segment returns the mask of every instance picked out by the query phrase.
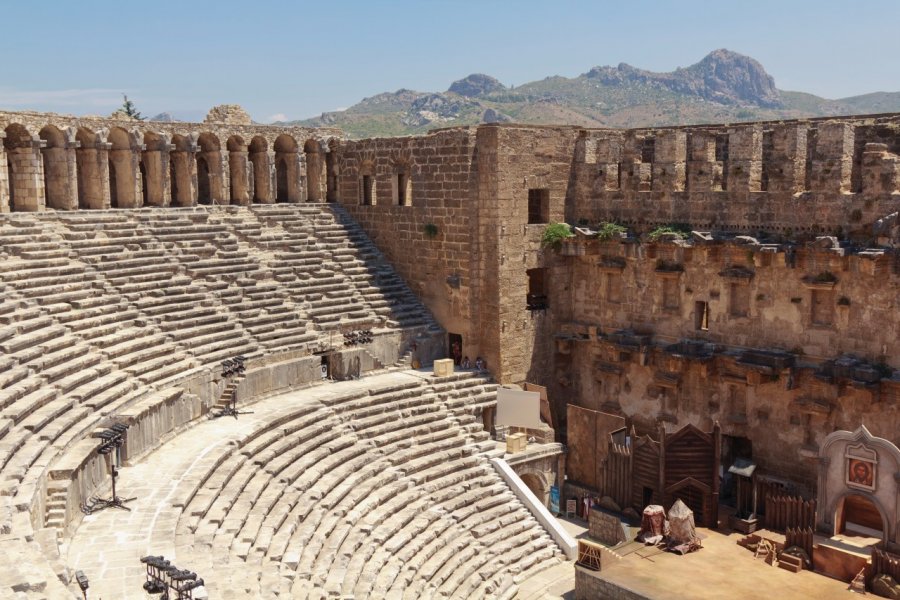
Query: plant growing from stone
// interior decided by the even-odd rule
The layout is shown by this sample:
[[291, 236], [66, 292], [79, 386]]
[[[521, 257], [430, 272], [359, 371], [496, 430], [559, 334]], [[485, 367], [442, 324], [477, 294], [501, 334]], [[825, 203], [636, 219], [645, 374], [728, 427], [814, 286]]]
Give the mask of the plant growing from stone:
[[659, 226], [652, 230], [648, 235], [648, 241], [655, 242], [664, 236], [673, 235], [681, 239], [685, 239], [689, 232], [682, 227], [677, 225], [666, 225], [664, 226]]
[[618, 238], [627, 231], [625, 227], [616, 223], [610, 222], [601, 222], [598, 227], [598, 231], [596, 236], [598, 240], [605, 241]]
[[554, 249], [558, 249], [564, 240], [573, 236], [570, 226], [566, 223], [558, 223], [550, 222], [542, 233], [541, 246], [545, 248], [549, 247]]

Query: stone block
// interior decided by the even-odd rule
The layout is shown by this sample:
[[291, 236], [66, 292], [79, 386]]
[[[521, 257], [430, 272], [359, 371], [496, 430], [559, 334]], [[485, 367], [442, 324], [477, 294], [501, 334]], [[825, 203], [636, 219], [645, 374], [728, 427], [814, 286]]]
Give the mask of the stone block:
[[445, 377], [453, 375], [454, 371], [454, 363], [453, 359], [439, 359], [434, 361], [434, 375], [437, 377]]

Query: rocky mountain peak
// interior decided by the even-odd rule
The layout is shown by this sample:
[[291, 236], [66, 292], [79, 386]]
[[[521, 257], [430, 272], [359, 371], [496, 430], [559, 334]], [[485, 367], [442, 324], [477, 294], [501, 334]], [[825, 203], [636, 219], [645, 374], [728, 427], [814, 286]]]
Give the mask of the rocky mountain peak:
[[759, 62], [752, 58], [726, 49], [718, 49], [709, 54], [696, 64], [667, 73], [660, 73], [639, 69], [622, 62], [617, 67], [599, 66], [590, 70], [584, 77], [597, 80], [606, 85], [648, 84], [668, 88], [676, 92], [693, 95], [724, 104], [752, 104], [764, 107], [779, 107], [782, 103], [774, 81]]
[[447, 92], [452, 92], [462, 96], [478, 98], [483, 97], [493, 92], [505, 90], [505, 86], [496, 78], [483, 74], [472, 74], [464, 78], [453, 82]]
[[780, 106], [781, 99], [773, 78], [767, 73], [762, 65], [753, 58], [725, 49], [719, 49], [710, 53], [699, 62], [683, 70], [702, 80], [705, 91], [713, 99], [750, 102], [762, 106]]

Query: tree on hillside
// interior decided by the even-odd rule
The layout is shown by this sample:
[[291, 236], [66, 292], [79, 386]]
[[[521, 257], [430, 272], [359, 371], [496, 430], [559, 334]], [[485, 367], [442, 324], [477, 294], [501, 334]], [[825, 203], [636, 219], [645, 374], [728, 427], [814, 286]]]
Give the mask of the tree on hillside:
[[128, 98], [127, 94], [123, 94], [123, 105], [119, 110], [129, 117], [133, 118], [137, 120], [144, 120], [144, 118], [141, 114], [136, 108], [133, 102]]

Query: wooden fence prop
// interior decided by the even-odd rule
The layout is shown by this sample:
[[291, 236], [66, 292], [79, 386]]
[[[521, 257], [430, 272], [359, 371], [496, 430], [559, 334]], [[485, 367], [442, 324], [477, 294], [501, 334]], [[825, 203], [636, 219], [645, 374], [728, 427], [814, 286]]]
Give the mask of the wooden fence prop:
[[806, 553], [810, 560], [812, 560], [813, 554], [813, 548], [814, 530], [811, 528], [792, 528], [790, 527], [786, 529], [785, 542], [785, 548], [793, 546], [797, 546], [803, 549]]
[[771, 496], [766, 497], [765, 506], [765, 525], [767, 529], [783, 532], [790, 528], [795, 529], [815, 529], [816, 517], [816, 500], [804, 500], [798, 497], [784, 496]]
[[632, 495], [632, 450], [628, 447], [611, 442], [603, 468], [603, 483], [601, 491], [603, 495], [611, 497], [620, 507], [624, 508], [631, 505]]
[[877, 548], [873, 548], [872, 553], [872, 572], [873, 576], [883, 574], [890, 575], [896, 581], [900, 581], [900, 556], [886, 552]]
[[603, 550], [602, 546], [583, 539], [578, 539], [578, 553], [577, 564], [592, 570], [597, 571], [601, 571], [601, 559]]

